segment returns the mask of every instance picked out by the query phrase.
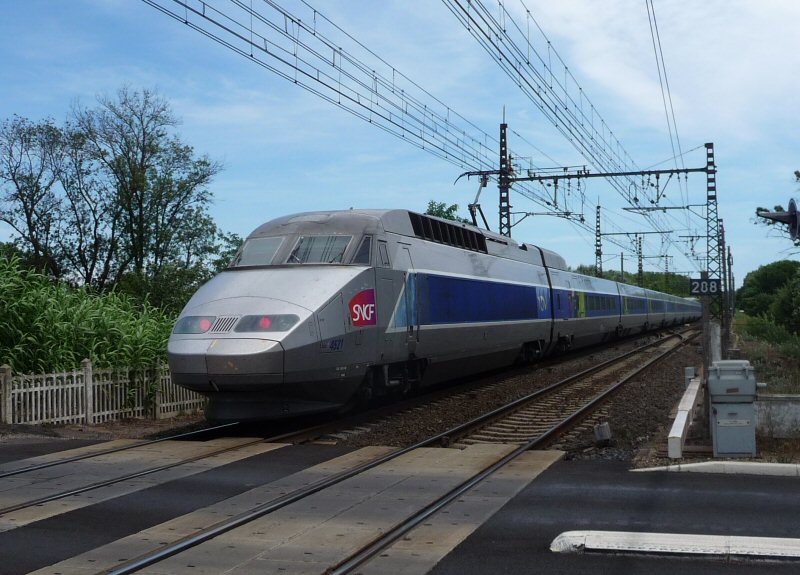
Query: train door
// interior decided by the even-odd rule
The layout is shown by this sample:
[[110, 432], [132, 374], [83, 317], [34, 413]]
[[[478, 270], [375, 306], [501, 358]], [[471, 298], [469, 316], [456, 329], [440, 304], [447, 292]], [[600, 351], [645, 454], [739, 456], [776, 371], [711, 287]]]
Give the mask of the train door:
[[417, 306], [416, 273], [413, 272], [413, 262], [411, 256], [410, 250], [407, 246], [402, 246], [398, 253], [398, 267], [402, 270], [406, 270], [403, 274], [403, 291], [399, 301], [398, 309], [395, 315], [397, 324], [406, 328], [405, 340], [409, 354], [414, 353], [416, 344], [415, 330], [417, 335], [419, 330], [418, 321]]
[[412, 259], [408, 247], [401, 245], [395, 253], [395, 262], [390, 261], [386, 241], [378, 241], [379, 254], [376, 268], [376, 279], [378, 311], [379, 363], [393, 363], [406, 361], [410, 354], [414, 353], [416, 345], [415, 332], [416, 324], [416, 293]]

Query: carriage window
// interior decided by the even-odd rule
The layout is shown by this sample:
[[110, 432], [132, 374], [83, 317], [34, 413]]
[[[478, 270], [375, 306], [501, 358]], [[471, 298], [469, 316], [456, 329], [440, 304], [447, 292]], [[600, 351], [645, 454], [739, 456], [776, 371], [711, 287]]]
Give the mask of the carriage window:
[[303, 264], [310, 263], [342, 263], [343, 256], [347, 247], [353, 236], [330, 235], [332, 236], [301, 236], [285, 262], [290, 264], [297, 263]]
[[351, 263], [356, 264], [370, 265], [371, 261], [371, 236], [364, 236], [355, 255], [354, 256]]
[[283, 237], [262, 237], [247, 239], [237, 253], [229, 267], [236, 267], [262, 265], [267, 265], [271, 264], [274, 257], [283, 242]]

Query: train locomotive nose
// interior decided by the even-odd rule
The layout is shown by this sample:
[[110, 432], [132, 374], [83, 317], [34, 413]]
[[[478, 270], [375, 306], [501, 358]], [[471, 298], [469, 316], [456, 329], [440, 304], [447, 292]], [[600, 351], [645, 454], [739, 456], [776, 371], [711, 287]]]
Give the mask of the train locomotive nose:
[[222, 391], [253, 391], [264, 385], [273, 385], [283, 383], [284, 351], [279, 341], [250, 338], [230, 338], [228, 339], [214, 339], [174, 340], [169, 342], [168, 349], [169, 363], [173, 378], [177, 384], [199, 392]]

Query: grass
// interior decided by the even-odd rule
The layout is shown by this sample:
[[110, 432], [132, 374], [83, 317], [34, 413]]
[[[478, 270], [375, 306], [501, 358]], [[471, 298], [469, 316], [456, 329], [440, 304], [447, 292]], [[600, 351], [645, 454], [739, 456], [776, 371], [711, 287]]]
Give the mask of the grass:
[[75, 288], [51, 280], [43, 275], [21, 268], [17, 260], [0, 257], [0, 364], [9, 364], [16, 373], [43, 373], [75, 369], [84, 358], [90, 358], [95, 367], [123, 367], [141, 369], [163, 362], [173, 319], [147, 303], [141, 304], [122, 294], [112, 293], [95, 294], [84, 288]]
[[733, 331], [736, 337], [738, 347], [755, 368], [758, 381], [767, 383], [766, 394], [800, 394], [800, 336], [791, 333], [781, 326], [775, 324], [766, 318], [749, 316], [741, 312], [737, 312], [733, 324]]

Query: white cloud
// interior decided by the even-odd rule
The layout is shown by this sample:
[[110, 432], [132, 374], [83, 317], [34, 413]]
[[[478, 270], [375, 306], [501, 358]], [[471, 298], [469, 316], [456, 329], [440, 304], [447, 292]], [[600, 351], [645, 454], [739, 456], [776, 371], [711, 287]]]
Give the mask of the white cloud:
[[[724, 1], [696, 2], [686, 1], [655, 2], [656, 18], [679, 130], [688, 138], [702, 138], [711, 131], [719, 138], [733, 138], [750, 142], [764, 138], [763, 125], [776, 113], [791, 114], [794, 96], [800, 89], [800, 77], [792, 72], [800, 62], [796, 26], [800, 18], [800, 4], [793, 2], [770, 2]], [[587, 0], [569, 0], [562, 2], [541, 1], [529, 2], [533, 13], [568, 62], [578, 81], [588, 80], [584, 86], [602, 113], [611, 106], [614, 117], [630, 124], [637, 123], [664, 132], [666, 125], [653, 46], [645, 4], [620, 0], [600, 3]]]

